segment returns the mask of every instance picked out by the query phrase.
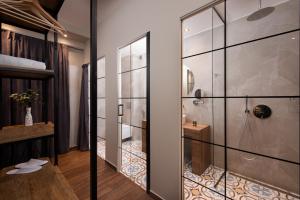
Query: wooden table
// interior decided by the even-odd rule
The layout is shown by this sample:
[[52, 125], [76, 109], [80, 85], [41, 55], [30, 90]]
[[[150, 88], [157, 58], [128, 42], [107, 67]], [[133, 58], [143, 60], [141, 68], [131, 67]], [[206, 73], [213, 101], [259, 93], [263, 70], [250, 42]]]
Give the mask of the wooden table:
[[184, 137], [187, 138], [192, 139], [191, 142], [192, 146], [191, 148], [192, 168], [192, 172], [198, 175], [200, 175], [208, 168], [211, 163], [211, 154], [210, 145], [204, 142], [209, 142], [210, 140], [210, 129], [208, 125], [201, 125], [193, 126], [192, 123], [187, 123], [183, 125], [184, 135]]
[[0, 199], [3, 200], [52, 200], [77, 200], [77, 197], [61, 172], [57, 167], [48, 162], [41, 170], [28, 174], [10, 175], [6, 175], [6, 172], [15, 167], [7, 167], [0, 171]]
[[27, 140], [40, 138], [53, 136], [54, 134], [54, 127], [53, 123], [49, 122], [47, 123], [49, 124], [41, 123], [37, 123], [32, 126], [16, 125], [3, 127], [0, 131], [0, 144], [3, 144], [15, 142]]

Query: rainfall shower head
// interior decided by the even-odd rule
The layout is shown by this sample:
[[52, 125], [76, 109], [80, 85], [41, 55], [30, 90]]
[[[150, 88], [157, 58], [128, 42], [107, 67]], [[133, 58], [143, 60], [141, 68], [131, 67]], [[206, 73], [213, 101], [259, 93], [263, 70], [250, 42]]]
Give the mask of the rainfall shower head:
[[259, 8], [260, 9], [248, 16], [247, 21], [254, 21], [259, 20], [267, 16], [272, 13], [275, 9], [274, 7], [269, 7], [261, 8], [261, 0], [260, 1]]

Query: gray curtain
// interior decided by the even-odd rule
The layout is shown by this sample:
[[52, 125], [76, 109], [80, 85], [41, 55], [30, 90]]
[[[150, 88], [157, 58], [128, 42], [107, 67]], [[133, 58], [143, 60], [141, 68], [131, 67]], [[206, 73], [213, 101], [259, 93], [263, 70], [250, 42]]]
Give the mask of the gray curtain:
[[[43, 61], [44, 55], [49, 58], [47, 66], [48, 69], [53, 69], [54, 65], [53, 57], [54, 44], [51, 42], [48, 43], [48, 52], [45, 52], [44, 45], [44, 40], [34, 38], [22, 35], [9, 31], [1, 30], [2, 44], [2, 54], [31, 59], [39, 61]], [[3, 109], [2, 124], [5, 126], [19, 124], [24, 124], [25, 108], [11, 101], [9, 95], [16, 92], [21, 92], [29, 88], [36, 90], [41, 94], [43, 93], [42, 81], [8, 79], [2, 79], [2, 88], [0, 88], [2, 93], [1, 105]], [[57, 68], [59, 72], [59, 100], [60, 120], [64, 120], [59, 125], [59, 153], [65, 153], [69, 148], [69, 111], [68, 62], [68, 52], [67, 47], [58, 44], [58, 49], [59, 59]], [[47, 141], [41, 140], [34, 143], [22, 142], [15, 144], [0, 145], [0, 165], [1, 167], [25, 161], [32, 157], [38, 157], [47, 155], [50, 152]], [[44, 102], [41, 95], [39, 101], [32, 105], [32, 113], [34, 122], [40, 122], [43, 120], [42, 115], [42, 102]], [[47, 96], [49, 104], [48, 105], [48, 119], [52, 122], [54, 118], [53, 107], [53, 81], [49, 85], [48, 95]]]
[[89, 117], [88, 94], [88, 64], [84, 64], [82, 67], [82, 78], [81, 93], [80, 102], [79, 117], [79, 121], [78, 140], [78, 147], [81, 151], [85, 151], [89, 150]]

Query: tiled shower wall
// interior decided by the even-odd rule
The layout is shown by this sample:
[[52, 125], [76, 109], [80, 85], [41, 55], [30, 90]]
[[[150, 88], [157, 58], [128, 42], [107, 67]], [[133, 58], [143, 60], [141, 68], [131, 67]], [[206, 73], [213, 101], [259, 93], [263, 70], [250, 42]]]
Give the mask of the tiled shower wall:
[[[263, 40], [229, 48], [227, 50], [227, 96], [299, 96], [299, 31], [291, 33], [282, 35]], [[299, 163], [299, 98], [279, 98], [273, 99], [253, 98], [249, 99], [248, 107], [251, 111], [256, 105], [263, 104], [268, 105], [272, 110], [272, 117], [263, 120], [256, 118], [252, 113], [248, 120], [250, 126], [245, 131], [245, 124], [246, 116], [245, 111], [246, 105], [245, 98], [227, 99], [227, 145], [234, 148], [241, 149], [291, 161]], [[245, 153], [233, 150], [228, 150], [228, 170], [294, 192], [299, 193], [299, 166], [255, 155], [252, 159], [245, 159]], [[231, 45], [282, 32], [299, 28], [299, 0], [292, 0], [278, 5], [270, 17], [253, 22], [246, 21], [246, 17], [239, 19], [233, 19], [227, 26], [227, 44]], [[195, 86], [193, 92], [187, 96], [193, 96], [196, 89], [202, 89], [205, 97], [224, 96], [224, 50], [214, 51], [214, 52], [184, 59], [184, 64], [193, 72], [195, 79]], [[210, 125], [212, 134], [211, 143], [224, 145], [224, 100], [207, 98], [197, 106], [193, 104], [193, 99], [187, 99], [183, 101], [184, 111], [187, 115], [187, 120]], [[216, 22], [213, 31], [213, 38], [210, 30], [185, 39], [184, 46], [184, 56], [222, 47], [224, 26]], [[224, 148], [214, 147], [213, 156], [215, 165], [224, 169]], [[227, 13], [231, 12], [229, 3]], [[213, 19], [218, 18], [214, 15]]]

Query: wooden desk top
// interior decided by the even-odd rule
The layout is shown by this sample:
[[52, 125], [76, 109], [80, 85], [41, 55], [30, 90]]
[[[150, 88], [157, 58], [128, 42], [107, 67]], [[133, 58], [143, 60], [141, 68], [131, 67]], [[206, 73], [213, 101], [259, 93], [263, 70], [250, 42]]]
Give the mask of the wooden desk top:
[[199, 140], [205, 140], [209, 139], [210, 133], [210, 129], [209, 125], [201, 125], [193, 126], [193, 124], [191, 123], [186, 123], [183, 125], [184, 137]]
[[15, 200], [19, 199], [26, 200], [76, 200], [78, 199], [69, 184], [64, 177], [58, 167], [54, 166], [49, 162], [40, 170], [29, 174], [9, 175], [5, 173], [14, 167], [7, 167], [0, 171], [0, 199], [11, 200]]
[[54, 134], [54, 124], [50, 122], [47, 123], [49, 124], [41, 123], [37, 123], [32, 126], [17, 125], [4, 127], [0, 131], [0, 144], [2, 144], [20, 141], [27, 140], [35, 138], [50, 136]]

